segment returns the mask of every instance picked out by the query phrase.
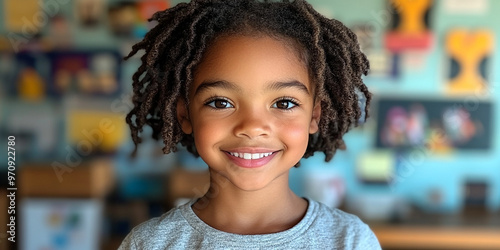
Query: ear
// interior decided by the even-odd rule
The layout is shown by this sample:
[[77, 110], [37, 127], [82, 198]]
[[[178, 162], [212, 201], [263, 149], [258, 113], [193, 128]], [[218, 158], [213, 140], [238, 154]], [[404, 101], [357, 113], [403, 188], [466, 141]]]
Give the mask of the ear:
[[177, 102], [177, 119], [181, 127], [181, 128], [185, 134], [191, 134], [193, 129], [192, 130], [192, 125], [189, 116], [185, 101], [181, 98], [179, 98]]
[[309, 129], [309, 133], [312, 134], [316, 133], [319, 129], [319, 123], [321, 115], [321, 101], [316, 101], [316, 102], [313, 109], [311, 121]]

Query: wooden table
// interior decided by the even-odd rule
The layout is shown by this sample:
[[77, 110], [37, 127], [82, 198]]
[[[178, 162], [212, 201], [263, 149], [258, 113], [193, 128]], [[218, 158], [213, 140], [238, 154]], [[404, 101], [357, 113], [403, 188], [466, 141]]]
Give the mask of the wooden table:
[[380, 225], [371, 227], [378, 238], [383, 248], [400, 249], [489, 249], [500, 249], [500, 228], [462, 227], [454, 227], [444, 228], [432, 226], [419, 226], [391, 225], [382, 226]]
[[420, 215], [399, 223], [368, 223], [384, 249], [475, 249], [493, 249], [500, 250], [500, 213], [495, 213], [497, 214], [460, 216], [432, 216]]

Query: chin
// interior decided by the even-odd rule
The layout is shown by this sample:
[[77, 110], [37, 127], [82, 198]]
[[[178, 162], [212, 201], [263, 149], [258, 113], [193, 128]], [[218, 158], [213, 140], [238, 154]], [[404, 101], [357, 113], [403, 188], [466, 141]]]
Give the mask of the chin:
[[[281, 185], [282, 180], [281, 182], [278, 175], [278, 177], [273, 179], [267, 178], [256, 178], [256, 176], [247, 176], [247, 178], [230, 179], [230, 181], [233, 185], [241, 190], [246, 191], [257, 191], [261, 190], [277, 185]], [[286, 180], [286, 184], [288, 187], [288, 180]]]

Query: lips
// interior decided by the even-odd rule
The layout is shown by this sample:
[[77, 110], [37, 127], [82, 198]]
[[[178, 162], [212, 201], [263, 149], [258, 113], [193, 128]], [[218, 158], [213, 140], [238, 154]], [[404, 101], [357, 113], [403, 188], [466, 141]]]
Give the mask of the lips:
[[278, 151], [264, 150], [259, 150], [260, 152], [253, 151], [247, 150], [249, 151], [238, 150], [238, 152], [232, 151], [224, 151], [230, 160], [235, 164], [241, 167], [246, 168], [257, 168], [265, 165], [272, 160]]
[[255, 160], [260, 159], [264, 157], [268, 157], [269, 155], [273, 154], [273, 152], [263, 153], [244, 153], [232, 152], [228, 152], [230, 155], [248, 160]]

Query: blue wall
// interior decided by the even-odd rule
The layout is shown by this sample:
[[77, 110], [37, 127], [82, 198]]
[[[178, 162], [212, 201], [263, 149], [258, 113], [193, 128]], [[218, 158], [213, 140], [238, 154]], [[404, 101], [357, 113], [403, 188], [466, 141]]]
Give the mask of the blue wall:
[[[465, 180], [476, 179], [489, 183], [488, 205], [491, 210], [500, 209], [500, 134], [494, 129], [491, 151], [456, 151], [450, 154], [442, 155], [426, 151], [417, 151], [399, 156], [407, 161], [396, 167], [393, 183], [387, 186], [366, 185], [357, 180], [355, 169], [355, 162], [360, 153], [373, 150], [375, 134], [375, 116], [361, 129], [355, 129], [346, 136], [347, 151], [339, 152], [330, 163], [323, 163], [324, 156], [319, 154], [302, 162], [303, 166], [292, 170], [292, 188], [301, 195], [304, 191], [303, 176], [312, 171], [338, 172], [344, 177], [347, 185], [347, 199], [363, 194], [384, 195], [391, 194], [403, 196], [423, 209], [445, 212], [458, 212], [462, 206], [463, 184]], [[402, 68], [400, 78], [394, 79], [366, 77], [365, 81], [375, 96], [400, 95], [420, 97], [448, 98], [442, 88], [445, 77], [443, 68], [445, 60], [444, 39], [449, 29], [459, 27], [489, 29], [495, 34], [495, 47], [499, 49], [500, 19], [500, 1], [489, 1], [489, 7], [486, 13], [479, 15], [468, 15], [450, 14], [444, 8], [444, 1], [436, 1], [431, 17], [431, 27], [434, 32], [435, 40], [433, 47], [423, 57], [423, 68]], [[350, 1], [334, 0], [310, 0], [309, 2], [319, 11], [325, 15], [338, 19], [348, 26], [363, 24], [370, 24], [375, 28], [374, 47], [382, 48], [382, 37], [389, 24], [389, 16], [388, 0], [354, 0]], [[490, 72], [491, 87], [489, 96], [472, 96], [473, 100], [485, 99], [492, 101], [494, 109], [493, 128], [497, 128], [500, 121], [500, 114], [496, 100], [500, 95], [500, 89], [498, 53], [494, 52]], [[438, 207], [433, 207], [428, 200], [428, 194], [433, 190], [440, 190], [443, 201]], [[463, 97], [464, 103], [472, 99]], [[171, 1], [176, 4], [181, 1]]]
[[[489, 207], [493, 210], [500, 209], [500, 135], [496, 130], [492, 135], [492, 148], [488, 151], [457, 151], [449, 155], [439, 155], [428, 152], [418, 151], [408, 155], [403, 155], [403, 158], [422, 157], [416, 164], [404, 164], [399, 172], [395, 173], [396, 180], [390, 188], [376, 188], [362, 184], [356, 180], [353, 166], [357, 155], [362, 152], [371, 148], [374, 143], [374, 126], [368, 123], [364, 131], [353, 131], [346, 139], [348, 150], [337, 155], [332, 165], [344, 173], [348, 182], [348, 191], [351, 196], [361, 193], [370, 192], [382, 193], [387, 192], [397, 193], [406, 197], [425, 208], [429, 206], [427, 199], [428, 192], [435, 189], [440, 189], [443, 195], [443, 204], [437, 209], [444, 211], [458, 211], [462, 205], [462, 185], [465, 179], [474, 179], [485, 180], [490, 184], [489, 201]], [[397, 80], [379, 79], [367, 77], [366, 82], [376, 95], [392, 95], [401, 94], [414, 97], [446, 97], [442, 89], [444, 78], [443, 63], [445, 59], [444, 40], [446, 34], [449, 29], [459, 27], [489, 29], [495, 34], [495, 48], [500, 48], [500, 40], [498, 36], [500, 32], [500, 1], [489, 1], [490, 6], [486, 14], [480, 15], [454, 15], [447, 13], [443, 5], [443, 1], [435, 1], [436, 5], [431, 18], [431, 24], [435, 37], [435, 44], [425, 57], [424, 66], [420, 69], [402, 69], [401, 77]], [[315, 6], [320, 6], [333, 14], [334, 17], [342, 21], [348, 26], [367, 22], [379, 27], [375, 38], [377, 45], [381, 47], [382, 33], [387, 23], [384, 18], [387, 11], [386, 1], [362, 1], [358, 0], [350, 1], [317, 1], [309, 1]], [[491, 101], [494, 105], [494, 120], [493, 128], [498, 128], [500, 117], [496, 98], [500, 97], [500, 91], [498, 53], [494, 52], [492, 59], [492, 67], [490, 71], [491, 96], [477, 96]], [[321, 157], [307, 161], [308, 165], [320, 165]], [[464, 102], [475, 100], [476, 96], [463, 98]]]

